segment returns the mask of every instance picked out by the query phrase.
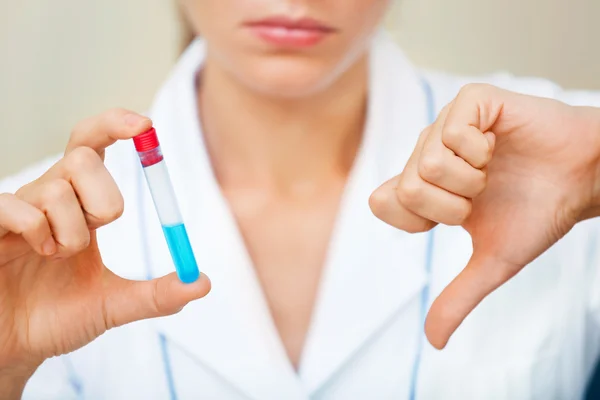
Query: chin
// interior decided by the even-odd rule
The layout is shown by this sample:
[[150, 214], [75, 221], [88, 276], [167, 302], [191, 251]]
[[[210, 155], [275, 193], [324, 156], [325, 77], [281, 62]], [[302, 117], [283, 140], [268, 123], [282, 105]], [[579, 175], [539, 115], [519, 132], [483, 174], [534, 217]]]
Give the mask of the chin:
[[286, 99], [298, 99], [316, 95], [330, 87], [339, 77], [342, 72], [342, 68], [336, 68], [336, 63], [315, 59], [300, 59], [293, 57], [288, 58], [281, 56], [276, 58], [247, 64], [237, 75], [247, 87], [259, 93], [272, 97]]

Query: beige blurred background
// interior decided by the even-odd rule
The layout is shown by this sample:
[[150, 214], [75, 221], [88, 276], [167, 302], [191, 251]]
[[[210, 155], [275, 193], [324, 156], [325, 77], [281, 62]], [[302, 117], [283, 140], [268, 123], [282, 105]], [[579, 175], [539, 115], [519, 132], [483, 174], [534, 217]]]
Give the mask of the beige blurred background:
[[[181, 30], [171, 0], [112, 0], [92, 1], [70, 0], [34, 0], [26, 1], [0, 0], [0, 171], [0, 177], [14, 172], [46, 155], [61, 151], [72, 125], [82, 118], [116, 105], [142, 111], [150, 104], [153, 95], [179, 53]], [[469, 74], [505, 70], [521, 75], [535, 75], [553, 79], [565, 87], [600, 89], [600, 52], [597, 47], [600, 36], [600, 0], [399, 0], [395, 11], [390, 16], [388, 24], [408, 54], [418, 65]]]

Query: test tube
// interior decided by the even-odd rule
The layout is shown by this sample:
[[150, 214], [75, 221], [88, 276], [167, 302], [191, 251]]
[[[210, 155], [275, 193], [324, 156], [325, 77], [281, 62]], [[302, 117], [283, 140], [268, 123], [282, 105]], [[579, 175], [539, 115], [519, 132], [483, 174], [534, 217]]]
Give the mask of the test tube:
[[184, 283], [194, 283], [199, 277], [200, 273], [178, 205], [165, 161], [163, 156], [155, 129], [153, 128], [148, 131], [139, 135], [133, 139], [135, 147], [138, 153], [161, 225], [172, 258], [179, 278]]

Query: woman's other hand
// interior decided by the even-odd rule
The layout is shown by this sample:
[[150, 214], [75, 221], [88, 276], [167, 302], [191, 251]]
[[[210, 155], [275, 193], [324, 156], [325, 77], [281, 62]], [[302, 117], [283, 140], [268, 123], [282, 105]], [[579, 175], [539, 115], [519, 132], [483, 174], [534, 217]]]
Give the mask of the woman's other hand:
[[425, 232], [439, 223], [464, 226], [473, 239], [473, 254], [468, 264], [433, 303], [428, 315], [425, 328], [428, 339], [436, 348], [442, 348], [467, 315], [490, 293], [506, 282], [565, 235], [578, 221], [597, 215], [600, 196], [600, 109], [572, 107], [556, 101], [517, 94], [486, 85], [468, 85], [442, 112], [435, 123], [423, 132], [417, 146], [404, 171], [375, 191], [369, 201], [376, 217], [398, 228], [410, 232]]

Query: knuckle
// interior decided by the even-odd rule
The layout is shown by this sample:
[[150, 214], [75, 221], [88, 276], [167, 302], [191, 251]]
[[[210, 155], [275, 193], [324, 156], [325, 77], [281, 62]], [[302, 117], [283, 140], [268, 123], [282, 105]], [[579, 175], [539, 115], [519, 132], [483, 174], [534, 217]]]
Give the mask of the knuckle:
[[160, 302], [158, 292], [159, 294], [159, 287], [158, 283], [153, 284], [152, 293], [152, 313], [155, 315], [160, 315], [162, 310], [162, 306]]
[[16, 233], [22, 234], [30, 232], [36, 232], [42, 229], [46, 224], [46, 219], [43, 213], [40, 212], [24, 216], [20, 219], [20, 223], [18, 228], [19, 232]]
[[465, 96], [469, 97], [474, 96], [478, 96], [482, 93], [488, 91], [491, 87], [491, 85], [482, 83], [470, 83], [465, 85], [461, 88], [459, 92], [459, 96]]
[[435, 223], [431, 221], [427, 220], [423, 218], [420, 218], [419, 221], [413, 223], [408, 225], [404, 228], [403, 229], [404, 231], [410, 234], [416, 234], [426, 232], [432, 229], [435, 225]]
[[440, 113], [440, 115], [443, 115], [448, 113], [452, 107], [453, 106], [453, 102], [449, 102], [451, 103], [446, 104], [442, 109]]
[[458, 204], [456, 208], [449, 216], [448, 225], [462, 225], [467, 219], [470, 216], [472, 208], [472, 203], [466, 199]]
[[129, 112], [122, 108], [111, 108], [98, 115], [89, 117], [82, 120], [77, 123], [74, 127], [71, 132], [71, 136], [72, 138], [89, 131], [91, 129], [105, 123], [105, 121], [115, 121]]
[[[433, 125], [430, 125], [420, 132], [418, 139], [418, 143], [424, 143], [427, 138], [433, 130]], [[416, 146], [419, 147], [421, 146]]]
[[105, 209], [101, 210], [96, 214], [97, 219], [98, 217], [102, 223], [109, 223], [118, 219], [123, 215], [124, 211], [124, 200], [122, 194], [117, 190], [114, 198], [107, 202]]
[[442, 142], [447, 146], [452, 147], [455, 151], [460, 147], [464, 139], [464, 135], [460, 128], [450, 125], [445, 127], [442, 133]]
[[80, 233], [77, 233], [72, 235], [63, 241], [63, 245], [71, 252], [78, 252], [83, 250], [87, 248], [90, 244], [91, 238], [89, 232], [87, 228]]
[[122, 108], [112, 108], [107, 110], [102, 114], [98, 118], [101, 125], [108, 129], [116, 131], [120, 131], [126, 129], [123, 125], [123, 118], [127, 115], [132, 113], [132, 111]]
[[13, 200], [16, 196], [12, 194], [8, 193], [0, 193], [0, 207], [5, 207], [7, 203]]
[[430, 125], [421, 131], [421, 132], [419, 136], [420, 139], [425, 139], [430, 133], [433, 129], [433, 125]]
[[419, 225], [415, 225], [411, 224], [406, 226], [401, 229], [410, 234], [415, 234], [424, 232], [420, 227]]
[[390, 201], [390, 197], [389, 193], [383, 190], [379, 189], [372, 193], [369, 199], [369, 206], [372, 212], [376, 217], [381, 219], [384, 215], [388, 207]]
[[489, 162], [491, 159], [491, 157], [488, 157], [488, 152], [486, 147], [486, 149], [480, 148], [478, 152], [474, 154], [473, 154], [472, 158], [470, 161], [472, 166], [477, 169], [480, 170], [486, 166]]
[[118, 199], [113, 202], [112, 205], [112, 212], [110, 213], [110, 217], [114, 220], [118, 219], [119, 218], [123, 215], [125, 207], [124, 200], [122, 195], [119, 190], [118, 195]]
[[479, 84], [475, 83], [467, 83], [461, 87], [459, 91], [459, 95], [464, 95], [470, 93], [478, 89]]
[[[19, 188], [15, 193], [15, 197], [22, 200], [26, 198], [26, 194], [33, 191], [32, 189], [38, 185], [39, 185], [38, 181], [33, 181]], [[8, 196], [6, 199], [9, 200]]]
[[471, 162], [472, 166], [476, 169], [480, 169], [484, 167], [487, 163], [485, 159], [486, 158], [480, 157], [482, 158], [475, 158], [475, 156]]
[[160, 279], [153, 283], [152, 288], [151, 294], [152, 300], [150, 307], [151, 314], [154, 316], [168, 315], [172, 314], [177, 310], [170, 310], [165, 303], [164, 299], [167, 292], [167, 283], [163, 280]]
[[80, 132], [85, 131], [86, 127], [91, 123], [91, 118], [86, 118], [76, 123], [71, 131], [71, 138], [77, 136]]
[[88, 147], [78, 147], [71, 152], [67, 157], [66, 161], [69, 169], [74, 172], [84, 170], [88, 170], [96, 167], [102, 163], [99, 155], [92, 149]]
[[493, 155], [488, 144], [486, 142], [485, 144], [485, 149], [482, 153], [482, 159], [478, 168], [479, 169], [483, 168], [488, 165], [491, 161]]
[[473, 197], [479, 196], [485, 189], [487, 186], [487, 174], [482, 171], [478, 171], [480, 172], [477, 176], [473, 184]]
[[57, 179], [52, 181], [51, 181], [46, 184], [41, 195], [42, 201], [46, 204], [50, 203], [54, 203], [63, 201], [74, 192], [69, 182], [63, 179]]
[[44, 214], [36, 208], [32, 207], [26, 212], [20, 211], [19, 213], [20, 207], [14, 208], [18, 202], [21, 202], [15, 194], [3, 193], [0, 196], [0, 207], [3, 215], [8, 215], [10, 214], [14, 221], [13, 232], [19, 234], [24, 234], [32, 232], [36, 232], [44, 228], [47, 222]]
[[422, 156], [419, 165], [419, 172], [422, 178], [429, 181], [437, 181], [443, 176], [444, 172], [444, 167], [442, 157], [437, 156], [435, 153], [429, 153]]
[[400, 202], [409, 208], [413, 208], [419, 204], [422, 200], [423, 196], [423, 186], [419, 179], [413, 178], [411, 179], [403, 179], [398, 186], [397, 191], [397, 195]]
[[108, 109], [99, 117], [113, 120], [121, 117], [127, 114], [131, 113], [132, 112], [128, 110], [123, 108], [117, 107], [112, 108]]
[[82, 135], [86, 133], [93, 127], [97, 124], [98, 117], [91, 116], [83, 119], [76, 123], [71, 131], [71, 139], [77, 138]]

